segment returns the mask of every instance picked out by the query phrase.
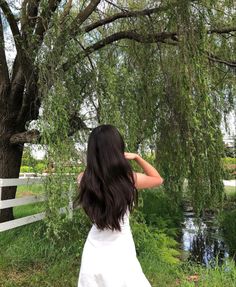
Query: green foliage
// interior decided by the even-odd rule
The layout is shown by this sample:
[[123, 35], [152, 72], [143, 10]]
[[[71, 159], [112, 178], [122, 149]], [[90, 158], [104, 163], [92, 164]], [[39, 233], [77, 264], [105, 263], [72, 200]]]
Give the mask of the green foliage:
[[224, 179], [228, 180], [235, 179], [236, 177], [236, 158], [232, 158], [228, 157], [227, 158], [223, 158], [222, 160], [224, 168]]
[[222, 228], [224, 233], [223, 233], [227, 243], [228, 244], [232, 254], [230, 255], [232, 256], [236, 254], [236, 210], [232, 210], [230, 211], [226, 211], [222, 213], [221, 218], [221, 228]]
[[[155, 164], [160, 170], [165, 180], [165, 188], [177, 208], [181, 202], [184, 178], [189, 179], [188, 191], [191, 197], [193, 206], [198, 213], [203, 209], [210, 206], [215, 207], [222, 203], [223, 197], [223, 187], [222, 180], [224, 173], [222, 164], [220, 159], [224, 152], [224, 148], [220, 126], [223, 112], [227, 103], [228, 111], [233, 108], [234, 102], [229, 96], [228, 103], [223, 92], [226, 88], [230, 94], [234, 89], [231, 73], [219, 89], [214, 88], [216, 80], [223, 75], [218, 69], [209, 65], [209, 61], [206, 56], [206, 49], [222, 39], [215, 35], [213, 43], [209, 38], [207, 30], [206, 19], [209, 18], [213, 21], [214, 16], [211, 10], [216, 6], [212, 3], [206, 3], [202, 6], [188, 1], [178, 1], [168, 20], [167, 26], [170, 30], [177, 31], [181, 36], [181, 40], [178, 46], [150, 45], [142, 45], [132, 42], [124, 41], [126, 48], [109, 49], [99, 52], [97, 84], [99, 88], [100, 123], [110, 122], [118, 127], [122, 132], [125, 138], [128, 150], [139, 150], [144, 155], [148, 148], [155, 150], [156, 157]], [[140, 30], [144, 33], [150, 30], [151, 22], [142, 19], [138, 20]], [[154, 24], [166, 27], [165, 18], [160, 16]], [[232, 16], [228, 14], [229, 22]]]
[[37, 173], [41, 173], [45, 172], [46, 169], [46, 165], [43, 163], [40, 162], [36, 164], [34, 168], [34, 169]]
[[45, 164], [43, 163], [39, 163], [41, 162], [37, 163], [33, 166], [26, 166], [22, 165], [20, 169], [20, 172], [23, 173], [30, 173], [34, 172], [37, 173], [41, 173], [45, 172], [46, 168]]
[[227, 180], [231, 180], [236, 179], [236, 166], [235, 164], [233, 165], [225, 165], [224, 168], [224, 179]]
[[[162, 101], [164, 108], [159, 115], [161, 123], [160, 127], [161, 131], [160, 139], [158, 143], [159, 156], [166, 180], [166, 188], [169, 194], [181, 194], [183, 181], [183, 177], [187, 178], [189, 183], [188, 188], [192, 198], [192, 203], [198, 213], [207, 206], [214, 206], [217, 202], [222, 201], [223, 185], [221, 180], [223, 172], [220, 160], [223, 150], [222, 136], [220, 130], [220, 114], [215, 105], [209, 88], [211, 80], [208, 70], [208, 62], [204, 56], [203, 52], [207, 44], [206, 31], [204, 24], [204, 11], [195, 18], [189, 1], [179, 1], [174, 17], [178, 26], [176, 27], [182, 35], [182, 40], [178, 48], [178, 53], [171, 50], [166, 53], [161, 46], [160, 52], [162, 56], [161, 61], [162, 69], [165, 79], [165, 90], [162, 95]], [[174, 202], [178, 202], [181, 198], [179, 195]], [[193, 32], [197, 27], [198, 33]], [[166, 96], [169, 100], [166, 104]]]
[[236, 158], [226, 157], [227, 158], [223, 158], [222, 160], [224, 164], [236, 164]]
[[177, 257], [180, 253], [176, 250], [177, 242], [172, 238], [162, 232], [149, 227], [145, 224], [145, 220], [140, 212], [136, 211], [131, 219], [131, 223], [132, 231], [138, 256], [142, 258], [152, 257], [158, 262], [162, 262], [170, 264], [176, 264], [180, 261]]
[[24, 166], [34, 167], [37, 162], [37, 161], [32, 155], [29, 147], [24, 147], [24, 151], [23, 153], [21, 165]]
[[34, 168], [30, 166], [21, 166], [20, 171], [20, 173], [29, 173], [34, 172]]
[[[59, 239], [64, 234], [65, 230], [64, 226], [70, 221], [69, 208], [69, 203], [73, 196], [73, 190], [75, 190], [75, 178], [65, 174], [63, 169], [60, 173], [58, 172], [49, 176], [45, 178], [45, 182], [44, 182], [47, 199], [45, 203], [46, 211], [46, 217], [45, 221], [48, 227], [47, 232], [47, 236], [52, 238]], [[66, 211], [62, 213], [60, 212], [63, 207]]]
[[224, 150], [225, 154], [226, 157], [235, 158], [236, 154], [236, 145], [233, 146], [235, 147], [229, 147], [225, 146]]
[[[208, 287], [218, 287], [225, 286], [234, 287], [236, 283], [236, 269], [235, 262], [232, 260], [227, 260], [222, 266], [216, 265], [215, 268], [204, 268], [200, 266], [194, 265], [190, 266], [192, 265], [187, 264], [180, 266], [180, 273], [182, 278], [180, 287], [192, 287], [196, 286], [203, 287], [207, 286]], [[192, 277], [196, 277], [197, 282], [195, 284], [193, 281]], [[183, 271], [186, 274], [183, 278]]]
[[183, 219], [182, 216], [182, 210], [178, 209], [173, 205], [172, 200], [166, 192], [161, 188], [157, 188], [159, 189], [154, 189], [146, 190], [142, 192], [143, 206], [141, 210], [144, 216], [146, 223], [156, 229], [163, 232], [168, 235], [174, 237], [178, 236], [178, 231], [180, 231], [180, 226]]
[[[79, 114], [85, 95], [90, 92], [91, 87], [87, 83], [93, 73], [89, 68], [87, 60], [81, 61], [80, 66], [80, 72], [78, 72], [77, 67], [73, 66], [68, 68], [66, 73], [58, 68], [63, 62], [72, 58], [78, 53], [78, 44], [76, 39], [69, 39], [67, 34], [59, 37], [60, 31], [60, 26], [59, 19], [55, 17], [53, 27], [45, 38], [45, 44], [42, 50], [40, 61], [39, 76], [40, 92], [46, 96], [43, 102], [43, 113], [39, 120], [38, 127], [42, 134], [42, 143], [46, 145], [47, 153], [46, 161], [47, 163], [48, 176], [44, 182], [47, 198], [48, 198], [46, 207], [47, 211], [46, 223], [48, 227], [48, 235], [58, 238], [64, 233], [64, 226], [70, 219], [68, 205], [74, 198], [77, 188], [76, 179], [78, 174], [84, 167], [79, 163], [83, 161], [75, 147], [77, 143], [84, 145], [87, 140], [87, 131], [79, 133], [82, 121]], [[66, 208], [65, 216], [60, 213], [60, 208]], [[62, 48], [60, 40], [64, 43]], [[66, 42], [67, 48], [63, 49]], [[65, 55], [61, 52], [65, 50]]]
[[33, 157], [31, 153], [30, 148], [31, 147], [28, 146], [24, 147], [24, 151], [23, 153], [21, 165], [20, 172], [23, 173], [32, 172], [39, 173], [43, 173], [46, 169], [46, 165], [48, 164], [44, 161], [46, 160], [38, 160]]

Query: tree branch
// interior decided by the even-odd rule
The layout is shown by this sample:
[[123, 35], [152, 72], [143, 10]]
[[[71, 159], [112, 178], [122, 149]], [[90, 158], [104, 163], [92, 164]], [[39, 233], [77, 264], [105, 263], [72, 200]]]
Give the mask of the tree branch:
[[28, 21], [27, 16], [27, 7], [26, 9], [28, 2], [28, 0], [24, 0], [22, 3], [21, 8], [21, 20], [20, 18], [21, 26], [21, 30], [24, 30], [24, 27], [27, 23], [27, 19]]
[[208, 53], [208, 59], [211, 61], [216, 62], [227, 65], [228, 66], [232, 68], [236, 68], [236, 61], [225, 60], [218, 57], [210, 53]]
[[87, 7], [82, 11], [79, 13], [78, 14], [72, 24], [72, 27], [75, 28], [75, 27], [77, 28], [87, 20], [87, 19], [93, 12], [99, 4], [102, 1], [100, 0], [91, 0], [91, 1]]
[[[155, 43], [160, 42], [172, 45], [176, 45], [177, 37], [176, 39], [177, 35], [176, 32], [161, 32], [153, 34], [142, 35], [134, 31], [130, 30], [131, 31], [121, 31], [108, 36], [92, 45], [84, 49], [84, 51], [77, 54], [77, 55], [73, 60], [72, 62], [67, 62], [63, 65], [63, 69], [64, 71], [68, 70], [71, 65], [75, 65], [77, 62], [81, 57], [85, 57], [92, 53], [93, 52], [102, 48], [114, 42], [122, 39], [126, 39], [133, 40], [140, 43]], [[167, 42], [168, 39], [173, 41], [171, 42]]]
[[21, 40], [21, 35], [15, 18], [8, 4], [5, 0], [0, 0], [0, 7], [2, 10], [9, 24], [12, 34], [14, 38], [15, 43], [17, 51], [20, 54], [22, 54]]
[[31, 75], [28, 79], [25, 86], [25, 90], [23, 94], [22, 102], [21, 107], [18, 113], [16, 121], [19, 127], [20, 126], [27, 121], [29, 121], [37, 119], [38, 117], [39, 108], [41, 103], [40, 101], [38, 88], [37, 84], [38, 76], [36, 70], [34, 73], [33, 71]]
[[68, 132], [68, 136], [72, 136], [73, 134], [79, 130], [90, 130], [89, 126], [88, 128], [87, 126], [81, 118], [77, 112], [74, 113], [74, 114], [70, 116], [69, 123], [70, 128]]
[[62, 25], [64, 23], [65, 19], [69, 13], [72, 7], [72, 4], [73, 0], [68, 0], [68, 1], [65, 5], [64, 11], [63, 12], [60, 18], [60, 24]]
[[50, 21], [52, 15], [58, 7], [61, 0], [49, 0], [48, 3], [48, 7], [44, 9], [43, 10], [39, 16], [38, 18], [38, 22], [35, 29], [35, 34], [39, 37], [37, 45], [38, 44], [39, 46], [42, 42], [44, 37], [44, 34], [48, 28], [48, 25]]
[[15, 134], [10, 137], [10, 143], [13, 144], [17, 144], [32, 143], [36, 143], [40, 141], [41, 135], [40, 137], [40, 132], [37, 130], [31, 130], [24, 132]]
[[69, 30], [68, 34], [72, 37], [74, 37], [79, 30], [79, 28], [88, 18], [94, 11], [101, 1], [102, 0], [91, 0], [91, 1], [87, 7], [82, 11], [79, 13], [78, 14], [72, 23]]
[[[69, 62], [64, 63], [62, 67], [64, 71], [68, 70], [71, 65], [75, 65], [80, 58], [87, 56], [93, 52], [98, 50], [114, 42], [122, 39], [126, 39], [133, 40], [140, 43], [155, 43], [159, 42], [164, 43], [171, 45], [177, 45], [178, 41], [178, 36], [176, 32], [161, 32], [152, 34], [142, 35], [132, 30], [128, 31], [121, 31], [108, 36], [103, 39], [84, 49], [83, 52], [79, 52], [75, 58]], [[222, 63], [231, 67], [235, 67], [235, 63], [226, 60], [220, 59], [215, 56], [208, 55], [209, 59]], [[222, 28], [217, 30], [225, 33], [230, 31], [231, 33], [235, 28]], [[215, 33], [216, 29], [211, 29], [213, 30], [209, 30], [209, 33]], [[141, 10], [140, 13], [144, 13]], [[102, 20], [98, 22], [101, 23]]]
[[109, 1], [110, 0], [106, 0], [104, 1], [116, 8], [122, 11], [127, 11], [129, 10], [123, 7], [121, 7], [117, 5], [116, 4]]
[[[39, 143], [41, 139], [41, 135], [39, 131], [34, 129], [35, 130], [31, 130], [15, 134], [10, 137], [10, 143], [13, 144], [35, 143]], [[73, 136], [73, 134], [79, 130], [91, 130], [83, 121], [80, 116], [76, 113], [74, 113], [71, 117], [69, 121], [70, 125], [70, 129], [68, 131], [68, 136]]]
[[236, 31], [236, 27], [225, 27], [223, 28], [218, 28], [210, 29], [208, 32], [208, 34], [214, 34], [212, 33], [222, 34], [234, 32]]
[[158, 8], [146, 9], [139, 11], [126, 11], [114, 14], [114, 15], [108, 17], [95, 22], [87, 25], [83, 28], [85, 32], [89, 32], [94, 29], [100, 26], [113, 22], [118, 19], [125, 18], [137, 17], [144, 16], [151, 16], [149, 15], [159, 12], [164, 11], [168, 8], [166, 7], [156, 7]]
[[2, 23], [1, 12], [0, 15], [0, 82], [2, 82], [9, 83], [10, 81], [9, 77], [9, 73], [6, 58], [5, 49], [4, 40], [4, 36]]
[[[38, 9], [40, 1], [41, 0], [25, 0], [22, 2], [21, 11], [21, 31], [23, 31], [25, 35], [24, 35], [26, 39], [28, 33], [33, 33], [33, 30], [36, 24], [36, 21], [38, 13]], [[31, 28], [30, 30], [27, 28]]]
[[166, 40], [169, 39], [176, 41], [177, 32], [161, 32], [153, 34], [142, 35], [134, 31], [130, 30], [131, 31], [121, 31], [113, 34], [105, 38], [90, 46], [85, 49], [86, 54], [90, 54], [90, 53], [99, 49], [115, 41], [122, 39], [128, 39], [133, 40], [140, 43], [154, 43], [159, 42], [166, 43]]

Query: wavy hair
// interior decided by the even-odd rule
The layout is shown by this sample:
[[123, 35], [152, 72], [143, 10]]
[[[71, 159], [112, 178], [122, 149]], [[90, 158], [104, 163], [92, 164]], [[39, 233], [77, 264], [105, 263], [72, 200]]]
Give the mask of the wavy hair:
[[133, 174], [131, 166], [128, 160], [125, 158], [124, 153], [125, 145], [122, 137], [116, 127], [107, 124], [105, 125], [101, 125], [93, 129], [89, 136], [87, 150], [87, 164], [79, 186], [79, 192], [76, 200], [81, 207], [83, 208], [90, 219], [98, 228], [102, 230], [106, 228], [114, 230], [121, 230], [120, 223], [128, 209], [130, 213], [138, 200], [138, 193], [135, 187]]

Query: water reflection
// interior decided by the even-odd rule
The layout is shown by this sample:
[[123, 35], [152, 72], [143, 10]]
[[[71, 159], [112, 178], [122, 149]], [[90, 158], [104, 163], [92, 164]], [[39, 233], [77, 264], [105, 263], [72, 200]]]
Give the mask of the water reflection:
[[223, 238], [217, 222], [214, 221], [214, 218], [209, 216], [200, 220], [197, 220], [193, 212], [185, 212], [184, 215], [185, 220], [184, 221], [182, 231], [182, 246], [183, 250], [189, 252], [188, 260], [194, 261], [202, 264], [206, 266], [214, 266], [216, 262], [220, 265], [222, 264], [225, 258], [229, 257], [228, 248]]

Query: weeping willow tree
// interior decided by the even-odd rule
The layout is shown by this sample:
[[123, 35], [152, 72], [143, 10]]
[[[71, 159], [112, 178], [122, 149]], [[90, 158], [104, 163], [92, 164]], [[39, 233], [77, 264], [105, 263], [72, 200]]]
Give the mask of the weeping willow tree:
[[[79, 107], [82, 100], [93, 102], [95, 94], [91, 89], [89, 93], [90, 85], [89, 65], [93, 65], [90, 59], [91, 54], [116, 41], [126, 38], [137, 40], [142, 35], [131, 30], [125, 31], [118, 29], [108, 36], [103, 35], [100, 30], [122, 19], [145, 17], [166, 8], [160, 8], [155, 5], [141, 10], [133, 9], [120, 11], [116, 4], [101, 0], [89, 0], [85, 1], [69, 0], [26, 0], [14, 1], [0, 0], [0, 7], [0, 178], [18, 178], [24, 144], [36, 142], [41, 138], [40, 132], [51, 126], [56, 136], [57, 129], [55, 125], [47, 121], [46, 102], [48, 101], [55, 113], [65, 119], [63, 126], [68, 121], [70, 128], [64, 138], [63, 134], [64, 128], [59, 129], [58, 138], [64, 139], [78, 130], [87, 128], [80, 116]], [[60, 106], [60, 99], [58, 103], [55, 94], [64, 91], [66, 96], [71, 90], [70, 104], [67, 100], [67, 114]], [[4, 187], [1, 194], [1, 200], [7, 200], [15, 197], [16, 187]], [[14, 219], [12, 208], [7, 208], [0, 211], [0, 222]], [[41, 125], [41, 130], [34, 129], [35, 123], [39, 118], [44, 106], [45, 124]], [[55, 136], [51, 133], [52, 142], [60, 142], [55, 140]], [[79, 75], [78, 79], [82, 79], [79, 84], [76, 76]], [[11, 49], [10, 54], [8, 50], [9, 45]], [[84, 94], [89, 96], [84, 99]], [[60, 113], [55, 111], [60, 108]], [[63, 88], [58, 86], [63, 84]], [[140, 42], [145, 41], [141, 38]]]
[[[58, 211], [60, 207], [67, 206], [69, 198], [67, 191], [75, 188], [74, 180], [77, 170], [70, 169], [65, 176], [65, 162], [75, 162], [78, 158], [74, 145], [86, 143], [88, 133], [96, 124], [111, 123], [117, 126], [124, 136], [128, 150], [145, 152], [148, 148], [155, 149], [156, 163], [165, 178], [165, 188], [177, 204], [181, 201], [183, 181], [187, 177], [189, 191], [196, 210], [201, 211], [210, 204], [213, 206], [222, 201], [222, 169], [220, 159], [222, 155], [222, 138], [220, 126], [223, 115], [229, 113], [233, 106], [234, 80], [236, 64], [234, 60], [236, 23], [233, 15], [234, 1], [160, 1], [90, 1], [23, 1], [19, 15], [11, 8], [10, 1], [0, 1], [0, 7], [4, 15], [3, 20], [8, 22], [14, 37], [17, 53], [10, 77], [4, 55], [4, 45], [1, 46], [1, 106], [1, 140], [1, 154], [0, 177], [15, 177], [19, 171], [19, 164], [10, 169], [14, 162], [20, 163], [23, 143], [39, 140], [47, 146], [48, 161], [55, 164], [53, 172], [47, 179], [46, 186], [48, 197], [48, 223], [56, 234], [63, 221]], [[4, 199], [15, 197], [15, 189], [9, 188]], [[2, 221], [9, 219], [10, 210], [1, 212]], [[38, 131], [31, 131], [31, 122], [37, 120]], [[0, 38], [4, 40], [3, 29], [0, 29]], [[20, 26], [16, 19], [17, 15], [20, 20]]]
[[219, 56], [230, 59], [234, 58], [235, 44], [235, 34], [226, 35], [227, 28], [222, 30], [218, 28], [222, 17], [230, 25], [234, 24], [232, 2], [221, 1], [217, 5], [208, 1], [200, 3], [185, 1], [179, 1], [170, 11], [167, 18], [166, 10], [149, 18], [139, 19], [137, 25], [144, 35], [155, 30], [159, 27], [168, 27], [172, 35], [158, 43], [141, 45], [134, 42], [124, 41], [114, 50], [106, 50], [99, 53], [98, 68], [98, 75], [100, 111], [100, 121], [113, 123], [120, 128], [125, 136], [128, 149], [136, 151], [149, 146], [156, 149], [156, 163], [165, 179], [165, 189], [173, 199], [177, 207], [182, 200], [184, 179], [188, 179], [188, 191], [191, 197], [194, 208], [200, 214], [206, 208], [218, 206], [222, 203], [223, 195], [222, 168], [221, 157], [224, 156], [222, 135], [220, 125], [225, 115], [235, 107], [235, 99], [233, 95], [235, 91], [235, 62], [221, 61]]
[[[149, 35], [150, 31], [168, 25], [171, 32], [166, 39], [161, 38], [160, 42], [152, 39], [141, 39], [145, 43], [141, 45], [135, 41], [124, 40], [111, 46], [90, 54], [88, 58], [81, 60], [79, 66], [68, 67], [67, 76], [54, 68], [58, 65], [58, 54], [54, 52], [46, 62], [52, 62], [53, 69], [56, 73], [48, 77], [48, 70], [42, 65], [42, 74], [47, 76], [47, 81], [54, 83], [51, 98], [54, 102], [45, 102], [45, 111], [41, 122], [46, 123], [51, 116], [49, 127], [49, 136], [46, 141], [50, 153], [63, 175], [63, 163], [66, 157], [66, 152], [70, 155], [69, 143], [76, 142], [86, 142], [86, 134], [76, 133], [73, 137], [67, 136], [70, 129], [69, 112], [72, 108], [75, 113], [84, 109], [86, 113], [83, 120], [90, 128], [103, 123], [111, 123], [118, 127], [124, 136], [126, 143], [127, 150], [146, 153], [148, 147], [155, 149], [156, 164], [165, 178], [165, 189], [173, 199], [173, 209], [181, 203], [184, 179], [188, 179], [188, 191], [192, 199], [192, 203], [196, 211], [200, 213], [207, 207], [213, 207], [222, 202], [223, 191], [221, 158], [223, 154], [223, 143], [220, 127], [222, 116], [233, 108], [234, 102], [232, 98], [233, 91], [234, 67], [219, 62], [218, 56], [212, 55], [219, 52], [225, 59], [234, 57], [224, 44], [221, 31], [211, 31], [206, 21], [215, 19], [216, 15], [211, 15], [210, 7], [192, 5], [191, 1], [180, 1], [176, 7], [170, 10], [170, 16], [166, 24], [166, 10], [149, 18], [136, 19], [136, 25], [140, 35]], [[116, 29], [130, 29], [130, 20], [123, 23], [113, 24], [106, 30], [99, 31], [103, 37], [107, 38], [109, 34], [115, 33]], [[55, 229], [62, 220], [58, 221], [56, 216], [61, 197], [60, 191], [56, 200], [54, 191], [51, 203], [55, 206], [53, 218], [49, 220]], [[72, 42], [68, 49], [71, 53], [66, 56], [73, 58], [78, 47]], [[65, 182], [58, 169], [58, 177], [52, 177], [58, 181], [54, 186], [61, 186], [60, 181]], [[52, 110], [61, 111], [55, 123], [55, 113], [51, 113]], [[81, 38], [82, 47], [91, 39]], [[232, 48], [235, 40], [229, 37]], [[53, 125], [58, 125], [57, 129], [52, 131]], [[68, 147], [62, 148], [61, 145], [65, 145], [68, 140]], [[80, 99], [78, 94], [75, 89], [80, 89]], [[51, 181], [48, 190], [53, 190]], [[54, 143], [52, 135], [57, 135]], [[64, 156], [60, 157], [63, 148]], [[50, 41], [54, 38], [50, 35]], [[134, 7], [140, 9], [144, 7]]]

